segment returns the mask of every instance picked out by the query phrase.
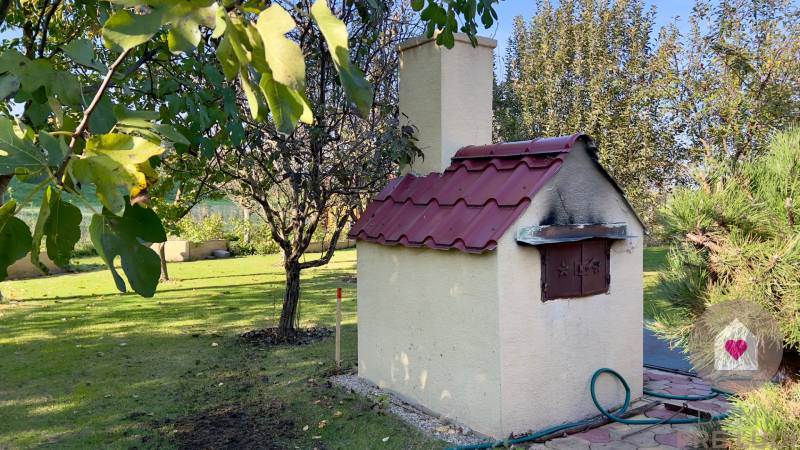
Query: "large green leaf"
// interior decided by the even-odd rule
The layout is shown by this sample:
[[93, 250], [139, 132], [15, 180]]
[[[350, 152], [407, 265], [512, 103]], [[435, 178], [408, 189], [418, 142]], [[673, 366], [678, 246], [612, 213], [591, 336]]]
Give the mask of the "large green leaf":
[[170, 30], [168, 34], [168, 42], [170, 51], [174, 53], [187, 53], [195, 50], [201, 39], [201, 33], [198, 26], [204, 25], [209, 28], [214, 28], [217, 21], [217, 11], [218, 7], [216, 2], [192, 1], [187, 2], [174, 2], [164, 12], [165, 21], [171, 23]]
[[251, 112], [251, 118], [258, 120], [264, 120], [266, 117], [267, 107], [264, 103], [260, 90], [252, 83], [249, 72], [247, 68], [243, 68], [240, 71], [240, 82], [245, 93], [249, 108]]
[[68, 146], [62, 137], [56, 137], [49, 133], [45, 132], [40, 132], [39, 135], [40, 145], [47, 151], [47, 164], [51, 167], [55, 167], [59, 166], [68, 153]]
[[47, 269], [40, 261], [39, 257], [42, 238], [46, 235], [46, 247], [49, 258], [57, 265], [61, 267], [67, 266], [75, 245], [81, 238], [80, 224], [82, 220], [82, 214], [79, 208], [63, 200], [60, 191], [48, 186], [42, 201], [39, 214], [33, 235], [33, 243], [31, 247], [31, 262], [46, 273]]
[[0, 117], [0, 174], [38, 174], [45, 170], [47, 164], [45, 156], [41, 149], [34, 144], [31, 140], [21, 138], [16, 132], [14, 123], [8, 117]]
[[221, 18], [218, 3], [213, 0], [109, 0], [110, 2], [139, 11], [146, 11], [147, 14], [133, 14], [127, 9], [118, 10], [104, 25], [104, 36], [106, 42], [124, 49], [131, 48], [148, 41], [163, 25], [170, 25], [167, 40], [170, 49], [173, 53], [190, 52], [196, 48], [202, 37], [199, 27], [215, 28]]
[[32, 242], [30, 252], [30, 259], [34, 266], [38, 267], [40, 271], [46, 274], [50, 270], [40, 261], [41, 243], [45, 233], [45, 225], [50, 215], [50, 201], [52, 194], [52, 190], [51, 186], [48, 186], [41, 202], [39, 212], [32, 236]]
[[117, 120], [117, 130], [129, 133], [139, 134], [155, 142], [159, 142], [162, 137], [173, 143], [189, 145], [190, 143], [176, 128], [168, 124], [163, 124], [152, 122], [160, 117], [156, 111], [136, 110], [130, 110], [120, 105], [114, 106], [114, 114]]
[[280, 132], [288, 134], [295, 130], [298, 120], [310, 124], [313, 120], [313, 115], [306, 99], [301, 93], [273, 80], [270, 72], [263, 73], [259, 85], [265, 96], [276, 127]]
[[65, 54], [78, 64], [91, 68], [100, 72], [104, 72], [108, 70], [105, 65], [95, 59], [94, 46], [90, 40], [86, 39], [77, 39], [72, 41], [63, 48]]
[[160, 259], [157, 253], [141, 242], [162, 242], [166, 240], [166, 234], [159, 219], [152, 210], [136, 205], [128, 205], [123, 216], [116, 216], [107, 210], [93, 216], [89, 229], [91, 239], [99, 254], [111, 271], [117, 287], [121, 292], [127, 292], [125, 282], [114, 266], [115, 259], [119, 256], [123, 271], [132, 289], [143, 297], [152, 297], [156, 290], [160, 275]]
[[15, 95], [20, 88], [21, 85], [20, 80], [15, 74], [11, 73], [5, 73], [0, 76], [0, 101], [4, 100]]
[[350, 62], [349, 53], [348, 33], [346, 25], [332, 13], [325, 0], [317, 0], [311, 8], [311, 15], [321, 31], [326, 41], [329, 52], [339, 75], [342, 84], [348, 97], [354, 102], [358, 109], [364, 116], [368, 115], [372, 105], [373, 90], [371, 85], [364, 77], [363, 72]]
[[153, 36], [161, 27], [164, 23], [164, 19], [163, 10], [156, 8], [151, 8], [147, 14], [135, 14], [131, 11], [126, 9], [121, 9], [115, 12], [105, 23], [102, 31], [105, 42], [108, 47], [118, 47], [125, 51], [150, 40]]
[[272, 73], [272, 78], [277, 82], [297, 91], [305, 91], [305, 63], [303, 54], [298, 44], [285, 36], [286, 34], [296, 28], [296, 23], [288, 12], [278, 4], [273, 4], [259, 15], [256, 27], [264, 44], [266, 60]]
[[7, 268], [18, 260], [22, 258], [30, 251], [32, 238], [31, 233], [27, 225], [21, 220], [13, 216], [16, 209], [16, 202], [12, 200], [0, 207], [0, 281], [6, 279], [8, 275]]
[[104, 95], [99, 102], [94, 112], [90, 117], [89, 124], [89, 130], [94, 134], [102, 134], [110, 132], [113, 128], [116, 122], [113, 112], [113, 104], [108, 96]]
[[227, 33], [222, 38], [216, 50], [216, 56], [222, 67], [225, 76], [229, 81], [235, 78], [239, 72], [240, 65], [237, 56], [232, 47], [231, 39]]
[[82, 183], [94, 183], [97, 188], [97, 195], [103, 205], [115, 214], [121, 215], [125, 209], [126, 203], [124, 195], [135, 197], [149, 186], [153, 180], [151, 178], [153, 172], [148, 163], [149, 158], [162, 154], [164, 149], [157, 144], [143, 138], [116, 133], [90, 137], [83, 154], [69, 165], [73, 178]]

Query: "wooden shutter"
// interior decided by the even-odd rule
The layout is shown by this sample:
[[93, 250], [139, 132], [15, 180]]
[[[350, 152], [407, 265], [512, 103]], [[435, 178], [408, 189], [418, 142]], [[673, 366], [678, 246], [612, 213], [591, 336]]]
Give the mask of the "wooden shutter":
[[559, 298], [570, 298], [594, 295], [608, 292], [610, 281], [610, 247], [611, 241], [606, 239], [594, 239], [590, 240], [543, 245], [539, 247], [542, 257], [542, 300], [551, 300]]

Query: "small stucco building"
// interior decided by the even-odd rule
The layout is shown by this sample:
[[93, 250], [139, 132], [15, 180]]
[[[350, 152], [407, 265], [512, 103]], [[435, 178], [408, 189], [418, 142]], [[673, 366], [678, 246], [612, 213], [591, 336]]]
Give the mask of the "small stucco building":
[[[491, 145], [493, 40], [480, 38], [474, 48], [464, 36], [457, 36], [454, 49], [439, 48], [431, 39], [418, 38], [401, 45], [400, 108], [414, 127], [425, 155], [393, 180], [372, 200], [350, 232], [358, 248], [358, 375], [416, 404], [489, 436], [501, 437], [597, 415], [589, 393], [589, 381], [596, 368], [607, 367], [617, 370], [629, 382], [634, 399], [642, 394], [642, 254], [644, 229], [620, 189], [598, 162], [597, 145], [584, 134]], [[610, 407], [621, 404], [624, 391], [612, 381], [603, 380], [598, 387], [601, 402]]]

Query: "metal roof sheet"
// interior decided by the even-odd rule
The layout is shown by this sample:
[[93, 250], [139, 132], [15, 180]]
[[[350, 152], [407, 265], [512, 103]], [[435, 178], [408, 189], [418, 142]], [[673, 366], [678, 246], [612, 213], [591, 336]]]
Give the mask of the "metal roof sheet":
[[593, 149], [590, 137], [580, 134], [568, 136], [461, 148], [452, 159], [451, 165], [442, 173], [434, 173], [421, 177], [410, 174], [392, 180], [372, 201], [349, 233], [349, 237], [386, 245], [401, 245], [409, 247], [452, 248], [471, 253], [480, 253], [496, 249], [497, 241], [528, 206], [536, 193], [560, 168], [566, 156], [578, 139], [585, 139]]

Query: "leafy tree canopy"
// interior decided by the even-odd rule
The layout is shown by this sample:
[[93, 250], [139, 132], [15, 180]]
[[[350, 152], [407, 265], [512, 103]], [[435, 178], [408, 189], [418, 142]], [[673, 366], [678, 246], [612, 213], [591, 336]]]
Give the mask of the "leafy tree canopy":
[[[158, 278], [157, 255], [141, 243], [163, 241], [166, 235], [159, 219], [146, 208], [157, 181], [161, 161], [174, 152], [210, 157], [220, 145], [238, 145], [244, 137], [242, 122], [245, 113], [254, 121], [273, 126], [280, 135], [290, 135], [300, 123], [314, 124], [317, 119], [307, 96], [305, 56], [298, 43], [307, 35], [318, 35], [333, 62], [338, 82], [351, 106], [365, 117], [371, 111], [375, 88], [360, 67], [351, 62], [351, 40], [345, 17], [353, 8], [333, 9], [323, 0], [284, 4], [260, 1], [166, 0], [28, 0], [0, 3], [0, 28], [20, 36], [4, 40], [0, 46], [0, 172], [0, 201], [11, 177], [33, 186], [29, 197], [5, 203], [0, 221], [0, 281], [9, 265], [29, 252], [37, 265], [42, 241], [57, 264], [66, 265], [80, 224], [74, 205], [76, 201], [92, 211], [90, 238], [110, 268], [120, 291], [127, 289], [123, 278], [112, 268], [118, 257], [130, 287], [141, 295], [153, 295]], [[430, 35], [438, 31], [441, 44], [452, 46], [452, 33], [460, 30], [474, 36], [478, 18], [489, 26], [496, 17], [493, 6], [498, 0], [430, 0], [423, 9], [415, 0], [412, 6], [422, 10]], [[39, 202], [40, 214], [33, 232], [13, 215], [30, 202]], [[355, 14], [367, 18], [386, 8], [382, 1], [353, 0]], [[212, 85], [185, 96], [176, 95], [179, 86], [204, 85]], [[86, 198], [89, 191], [95, 192], [103, 207], [99, 209]], [[299, 10], [310, 17], [299, 26], [294, 14]], [[201, 53], [214, 55], [215, 64], [202, 63]], [[244, 92], [245, 102], [237, 102], [237, 93]]]

